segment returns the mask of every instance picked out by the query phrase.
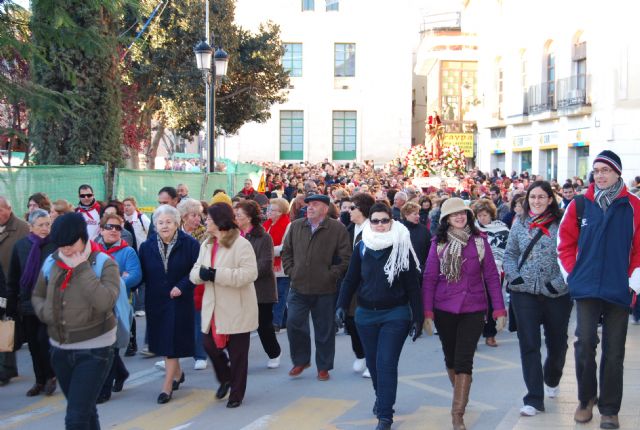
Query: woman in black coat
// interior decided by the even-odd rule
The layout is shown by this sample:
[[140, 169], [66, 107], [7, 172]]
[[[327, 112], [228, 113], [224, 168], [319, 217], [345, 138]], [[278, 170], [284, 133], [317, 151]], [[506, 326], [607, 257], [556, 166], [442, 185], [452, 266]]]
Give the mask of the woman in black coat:
[[147, 321], [149, 349], [157, 355], [164, 356], [166, 373], [162, 391], [157, 400], [162, 405], [171, 399], [173, 390], [178, 390], [184, 379], [184, 372], [180, 369], [179, 357], [192, 357], [194, 353], [194, 303], [193, 296], [194, 284], [189, 281], [189, 273], [197, 259], [200, 247], [198, 242], [186, 233], [178, 230], [180, 223], [180, 213], [170, 205], [163, 205], [156, 209], [153, 215], [155, 230], [141, 246], [139, 252], [145, 286], [145, 308]]
[[411, 242], [420, 264], [420, 271], [423, 273], [430, 246], [431, 239], [431, 235], [425, 224], [421, 223], [420, 214], [421, 207], [417, 204], [412, 202], [408, 202], [401, 208], [402, 223], [409, 230]]
[[44, 260], [58, 248], [48, 240], [52, 223], [48, 212], [42, 209], [37, 209], [29, 214], [30, 234], [16, 242], [13, 248], [10, 265], [8, 269], [7, 290], [7, 316], [21, 322], [32, 359], [32, 363], [36, 380], [33, 386], [25, 393], [29, 397], [36, 396], [43, 392], [47, 395], [53, 395], [57, 385], [55, 375], [50, 362], [49, 351], [49, 338], [47, 334], [47, 326], [39, 320], [34, 311], [31, 301], [32, 292]]
[[263, 347], [269, 358], [267, 368], [278, 368], [280, 364], [281, 348], [277, 340], [273, 323], [273, 304], [278, 301], [275, 274], [273, 269], [274, 249], [272, 238], [261, 225], [261, 209], [255, 201], [246, 200], [238, 203], [235, 213], [237, 223], [241, 233], [251, 244], [256, 255], [258, 271], [258, 277], [254, 282], [257, 296], [259, 312], [259, 326], [257, 331]]

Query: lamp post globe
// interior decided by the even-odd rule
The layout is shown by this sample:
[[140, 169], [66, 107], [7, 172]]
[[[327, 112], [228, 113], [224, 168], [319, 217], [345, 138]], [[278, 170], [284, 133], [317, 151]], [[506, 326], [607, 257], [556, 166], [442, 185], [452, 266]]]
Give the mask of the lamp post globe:
[[218, 48], [215, 52], [214, 56], [214, 60], [215, 70], [216, 77], [221, 77], [226, 76], [227, 70], [228, 61], [229, 57], [226, 51], [225, 52], [222, 48]]
[[196, 58], [197, 68], [203, 72], [207, 71], [211, 69], [211, 59], [213, 51], [209, 44], [205, 41], [201, 41], [195, 46], [194, 51]]

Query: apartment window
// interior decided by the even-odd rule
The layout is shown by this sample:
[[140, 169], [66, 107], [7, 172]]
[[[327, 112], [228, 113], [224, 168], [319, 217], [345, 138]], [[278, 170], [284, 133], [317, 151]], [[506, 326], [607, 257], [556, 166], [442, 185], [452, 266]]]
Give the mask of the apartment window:
[[303, 111], [280, 111], [280, 160], [303, 160], [304, 129], [304, 122]]
[[302, 0], [302, 11], [313, 11], [314, 9], [314, 0]]
[[336, 43], [334, 50], [334, 77], [355, 77], [355, 51], [356, 47], [355, 43]]
[[288, 72], [290, 77], [302, 77], [302, 43], [284, 43], [284, 49], [285, 51], [282, 60], [282, 64], [284, 69]]
[[547, 97], [547, 101], [549, 108], [553, 109], [555, 107], [554, 103], [555, 99], [555, 78], [556, 80], [555, 71], [555, 53], [551, 52], [546, 55], [546, 78], [547, 82], [546, 85]]
[[491, 139], [496, 139], [505, 138], [506, 136], [506, 127], [500, 127], [498, 128], [491, 128], [490, 131], [490, 135]]
[[357, 119], [357, 111], [333, 111], [333, 160], [355, 160], [356, 156]]
[[339, 0], [326, 0], [326, 11], [339, 11]]

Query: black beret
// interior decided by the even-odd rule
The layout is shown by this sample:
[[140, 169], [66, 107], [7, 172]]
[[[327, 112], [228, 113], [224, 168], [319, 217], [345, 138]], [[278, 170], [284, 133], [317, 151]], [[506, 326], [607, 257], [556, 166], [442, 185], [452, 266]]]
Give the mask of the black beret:
[[73, 245], [81, 238], [84, 244], [88, 241], [87, 224], [82, 214], [76, 213], [67, 213], [56, 218], [52, 226], [50, 235], [50, 239], [56, 246], [60, 247]]
[[330, 200], [328, 196], [320, 194], [312, 194], [304, 199], [304, 203], [308, 203], [312, 201], [319, 201], [326, 204], [326, 205], [330, 205]]

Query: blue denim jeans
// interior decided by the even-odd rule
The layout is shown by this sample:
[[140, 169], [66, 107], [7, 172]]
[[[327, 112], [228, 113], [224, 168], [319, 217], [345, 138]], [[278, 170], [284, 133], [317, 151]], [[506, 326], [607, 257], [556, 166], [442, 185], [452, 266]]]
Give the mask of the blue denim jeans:
[[[559, 385], [562, 376], [568, 347], [568, 325], [573, 304], [568, 294], [555, 298], [518, 292], [511, 292], [511, 299], [517, 322], [517, 329], [524, 381], [528, 391], [523, 399], [523, 403], [543, 412], [544, 408], [544, 384], [554, 388]], [[547, 353], [543, 366], [541, 352], [541, 324], [543, 328]]]
[[287, 304], [287, 299], [289, 291], [290, 285], [290, 277], [276, 277], [277, 284], [278, 302], [274, 304], [273, 311], [273, 324], [280, 327], [285, 327], [286, 323], [285, 312]]
[[203, 334], [201, 330], [201, 311], [197, 310], [195, 312], [194, 324], [195, 328], [195, 341], [194, 360], [207, 360], [207, 355], [203, 345]]
[[378, 420], [393, 421], [393, 408], [396, 398], [398, 379], [398, 364], [401, 351], [408, 334], [411, 322], [407, 320], [393, 320], [379, 324], [369, 325], [359, 324], [356, 318], [356, 326], [365, 351], [366, 363], [370, 373], [373, 386], [376, 395], [377, 415]]
[[[578, 398], [583, 404], [595, 397], [598, 397], [598, 407], [601, 415], [617, 415], [620, 409], [623, 391], [623, 370], [625, 351], [625, 346], [628, 324], [628, 309], [599, 299], [581, 299], [576, 301], [577, 317], [575, 334], [578, 339], [574, 342], [576, 370], [578, 389]], [[598, 396], [598, 388], [596, 356], [597, 345], [600, 341], [597, 332], [598, 322], [601, 316], [603, 320], [602, 329], [602, 336], [601, 359], [599, 373], [599, 382], [600, 392]]]
[[96, 405], [96, 401], [111, 366], [114, 354], [113, 347], [77, 350], [66, 350], [51, 346], [51, 363], [61, 388], [67, 400], [67, 407], [65, 419], [65, 426], [67, 430], [99, 430], [100, 427]]

